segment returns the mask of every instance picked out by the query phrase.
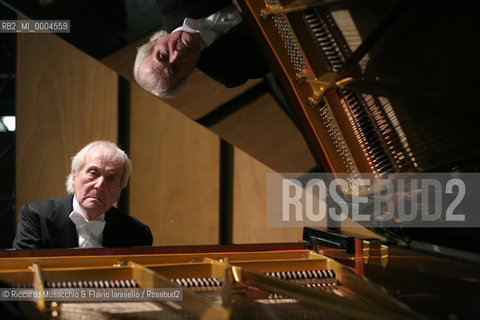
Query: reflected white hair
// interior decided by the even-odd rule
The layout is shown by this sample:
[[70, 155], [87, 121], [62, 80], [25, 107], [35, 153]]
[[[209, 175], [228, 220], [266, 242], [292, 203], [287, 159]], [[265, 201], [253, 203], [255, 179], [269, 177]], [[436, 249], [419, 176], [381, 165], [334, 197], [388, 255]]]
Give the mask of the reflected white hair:
[[80, 150], [72, 159], [71, 166], [71, 171], [66, 180], [66, 189], [68, 193], [74, 193], [73, 178], [73, 174], [74, 172], [78, 173], [85, 165], [87, 156], [91, 150], [103, 150], [103, 159], [107, 161], [110, 164], [123, 166], [123, 173], [121, 179], [121, 189], [125, 188], [128, 182], [132, 169], [131, 161], [126, 153], [118, 147], [115, 143], [108, 141], [93, 141]]
[[142, 88], [158, 97], [165, 98], [172, 98], [176, 96], [184, 86], [186, 82], [186, 77], [181, 79], [171, 88], [165, 87], [166, 83], [168, 87], [168, 81], [160, 81], [157, 83], [151, 83], [140, 74], [139, 71], [140, 66], [146, 57], [152, 54], [153, 49], [155, 45], [154, 39], [163, 37], [168, 34], [165, 30], [161, 30], [156, 32], [150, 37], [149, 42], [146, 43], [137, 48], [137, 53], [136, 58], [134, 64], [134, 68], [133, 72], [135, 80]]

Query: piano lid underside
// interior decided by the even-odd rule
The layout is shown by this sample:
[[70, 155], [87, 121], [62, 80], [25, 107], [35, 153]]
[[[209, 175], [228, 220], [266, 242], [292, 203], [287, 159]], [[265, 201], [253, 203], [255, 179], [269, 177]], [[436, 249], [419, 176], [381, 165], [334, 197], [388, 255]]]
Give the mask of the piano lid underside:
[[480, 121], [479, 114], [480, 100], [478, 96], [480, 73], [479, 49], [473, 42], [480, 27], [480, 22], [473, 9], [460, 0], [455, 3], [442, 4], [426, 2], [405, 8], [397, 19], [369, 53], [370, 61], [365, 71], [363, 79], [368, 84], [378, 85], [378, 94], [388, 95], [408, 141], [415, 159], [417, 170], [422, 171], [478, 171], [480, 150], [477, 146], [480, 139]]
[[[478, 52], [471, 43], [480, 22], [464, 3], [431, 6], [428, 2], [418, 4], [404, 3], [388, 6], [374, 1], [362, 2], [363, 6], [357, 4], [332, 10], [317, 8], [286, 14], [273, 14], [261, 19], [260, 12], [269, 6], [282, 5], [286, 8], [291, 1], [268, 0], [266, 5], [248, 4], [259, 32], [264, 36], [263, 42], [274, 59], [273, 63], [287, 92], [308, 140], [324, 167], [336, 172], [349, 172], [354, 175], [360, 172], [431, 171], [478, 171], [480, 149], [476, 147], [480, 139], [478, 111], [480, 104], [477, 94], [480, 64], [477, 60]], [[326, 75], [336, 75], [335, 82], [349, 76], [354, 80], [341, 86], [330, 83], [324, 93], [319, 88], [318, 81], [324, 81]], [[373, 40], [372, 34], [378, 36], [359, 59], [354, 57], [362, 42]], [[372, 25], [381, 25], [381, 28], [360, 26], [366, 21]]]

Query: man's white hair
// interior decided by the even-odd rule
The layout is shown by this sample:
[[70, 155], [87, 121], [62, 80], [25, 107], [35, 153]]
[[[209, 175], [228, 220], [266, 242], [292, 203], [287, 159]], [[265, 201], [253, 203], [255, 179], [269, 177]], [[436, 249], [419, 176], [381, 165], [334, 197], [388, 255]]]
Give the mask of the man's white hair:
[[115, 143], [108, 141], [93, 141], [80, 150], [72, 159], [71, 166], [71, 171], [66, 180], [66, 189], [68, 193], [74, 193], [73, 176], [74, 172], [78, 174], [85, 165], [88, 153], [93, 149], [97, 150], [101, 150], [105, 153], [103, 155], [105, 160], [112, 164], [123, 166], [123, 173], [121, 179], [121, 189], [125, 188], [128, 182], [132, 169], [131, 161], [126, 153], [118, 147]]
[[135, 80], [142, 88], [158, 97], [165, 98], [172, 98], [176, 96], [184, 86], [186, 82], [186, 77], [180, 79], [171, 89], [163, 87], [167, 82], [158, 81], [160, 82], [154, 84], [150, 83], [147, 79], [143, 78], [139, 71], [140, 66], [146, 57], [152, 54], [155, 44], [154, 39], [163, 37], [169, 33], [165, 30], [161, 30], [156, 32], [150, 37], [149, 42], [145, 43], [138, 48], [133, 71]]

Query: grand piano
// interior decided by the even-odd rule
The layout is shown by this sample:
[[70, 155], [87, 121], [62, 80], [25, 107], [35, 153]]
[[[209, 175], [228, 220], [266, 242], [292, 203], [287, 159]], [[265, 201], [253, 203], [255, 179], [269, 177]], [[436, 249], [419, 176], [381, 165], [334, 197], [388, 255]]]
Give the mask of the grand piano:
[[[473, 319], [478, 317], [477, 304], [480, 297], [480, 260], [477, 228], [377, 228], [378, 238], [343, 232], [334, 226], [324, 229], [306, 227], [298, 243], [69, 250], [5, 251], [0, 253], [0, 278], [4, 287], [19, 290], [134, 288], [182, 288], [182, 301], [89, 301], [57, 301], [41, 298], [34, 301], [2, 302], [5, 311], [23, 318], [126, 318], [281, 319]], [[480, 138], [477, 95], [480, 62], [473, 42], [480, 22], [467, 2], [459, 1], [440, 4], [432, 1], [291, 1], [285, 0], [247, 1], [239, 0], [234, 2], [258, 37], [258, 41], [289, 104], [290, 112], [312, 153], [318, 171], [347, 174], [354, 178], [364, 173], [380, 176], [390, 173], [417, 172], [465, 173], [478, 171], [480, 150], [476, 147]]]

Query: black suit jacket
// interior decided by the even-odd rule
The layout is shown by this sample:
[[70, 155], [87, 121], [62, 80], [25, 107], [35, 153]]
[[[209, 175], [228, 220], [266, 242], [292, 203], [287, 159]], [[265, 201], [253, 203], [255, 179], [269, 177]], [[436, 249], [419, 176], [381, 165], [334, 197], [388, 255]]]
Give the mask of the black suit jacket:
[[[255, 36], [251, 31], [246, 22], [242, 22], [230, 30], [202, 52], [196, 66], [210, 77], [228, 87], [233, 87], [238, 86], [244, 83], [249, 79], [261, 78], [270, 71], [262, 54], [257, 45]], [[156, 0], [161, 13], [163, 26], [169, 33], [183, 24], [183, 20], [187, 17], [194, 19], [202, 18], [216, 12], [233, 2], [229, 0], [210, 0], [206, 1], [192, 0]]]
[[[59, 248], [71, 248], [79, 246], [78, 237], [74, 223], [70, 220], [69, 216], [73, 209], [73, 195], [68, 195], [63, 197], [52, 199], [38, 201], [23, 206], [20, 210], [19, 222], [16, 237], [13, 244], [14, 249], [36, 249]], [[136, 219], [114, 207], [113, 207], [105, 213], [105, 219], [106, 223], [104, 228], [102, 246], [105, 247], [116, 247], [143, 246], [152, 245], [153, 240], [150, 228]]]

